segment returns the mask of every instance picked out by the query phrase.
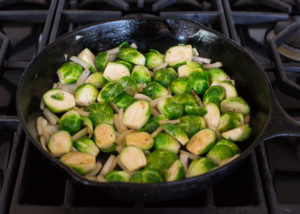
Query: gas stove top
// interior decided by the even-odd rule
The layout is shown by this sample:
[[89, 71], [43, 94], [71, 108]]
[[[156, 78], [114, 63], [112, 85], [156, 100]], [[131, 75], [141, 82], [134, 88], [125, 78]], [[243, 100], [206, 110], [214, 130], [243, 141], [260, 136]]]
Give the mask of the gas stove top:
[[[277, 97], [287, 113], [300, 122], [300, 60], [298, 54], [300, 41], [298, 36], [299, 28], [300, 2], [295, 0], [215, 0], [211, 1], [193, 0], [54, 0], [0, 0], [0, 149], [0, 214], [80, 213], [184, 213], [269, 213], [273, 214], [300, 213], [300, 143], [298, 138], [282, 137], [262, 142], [234, 172], [212, 188], [187, 198], [162, 202], [118, 201], [110, 197], [104, 192], [80, 185], [72, 181], [59, 169], [43, 157], [28, 140], [20, 127], [16, 113], [15, 95], [19, 80], [27, 64], [40, 50], [60, 36], [78, 27], [89, 23], [130, 16], [180, 17], [189, 19], [207, 26], [234, 40], [249, 51], [257, 60], [268, 75]], [[292, 53], [292, 57], [281, 50], [287, 46]]]

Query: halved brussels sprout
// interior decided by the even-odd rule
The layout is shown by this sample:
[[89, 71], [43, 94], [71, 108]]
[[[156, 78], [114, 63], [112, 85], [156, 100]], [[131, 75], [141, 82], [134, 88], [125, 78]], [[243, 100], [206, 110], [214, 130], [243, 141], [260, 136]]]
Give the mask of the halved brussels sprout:
[[78, 139], [78, 140], [74, 142], [74, 147], [80, 152], [90, 154], [96, 156], [99, 154], [99, 150], [98, 148], [93, 141], [89, 138], [85, 136]]
[[195, 103], [196, 105], [196, 102], [194, 98], [191, 94], [187, 93], [182, 93], [184, 94], [178, 94], [173, 97], [174, 100], [179, 103], [183, 105], [184, 107], [186, 104]]
[[137, 183], [158, 183], [163, 182], [163, 179], [160, 174], [156, 170], [150, 169], [143, 169], [143, 170], [135, 172], [131, 177], [130, 180], [130, 182]]
[[220, 68], [212, 68], [208, 70], [208, 71], [210, 77], [210, 81], [211, 83], [215, 81], [225, 81], [230, 80], [230, 77]]
[[226, 81], [215, 81], [210, 85], [213, 86], [221, 86], [225, 89], [226, 93], [226, 98], [235, 97], [239, 96], [238, 95], [235, 87], [230, 83]]
[[60, 89], [50, 89], [50, 90], [46, 92], [43, 96], [43, 100], [46, 106], [51, 112], [56, 113], [61, 113], [67, 111], [75, 106], [75, 99], [73, 95], [67, 92]]
[[124, 77], [122, 77], [119, 82], [120, 82], [120, 83], [124, 89], [125, 92], [131, 94], [132, 94], [137, 91], [137, 84], [135, 80], [130, 77], [126, 76]]
[[81, 51], [78, 55], [78, 58], [84, 61], [90, 65], [89, 71], [90, 70], [92, 72], [96, 72], [97, 70], [96, 71], [95, 60], [95, 55], [87, 48], [85, 48], [85, 49]]
[[82, 106], [87, 106], [92, 103], [96, 101], [98, 93], [98, 92], [97, 88], [93, 85], [89, 83], [84, 83], [77, 88], [75, 92], [75, 101], [77, 105]]
[[122, 94], [124, 90], [121, 84], [117, 82], [111, 82], [107, 84], [102, 88], [102, 89], [99, 94], [97, 98], [97, 101], [101, 103], [106, 102], [108, 103], [112, 101], [118, 96]]
[[92, 73], [86, 80], [85, 83], [89, 83], [93, 85], [97, 88], [102, 88], [106, 83], [106, 81], [101, 72], [94, 72], [96, 73]]
[[143, 54], [138, 51], [137, 49], [129, 47], [125, 47], [127, 48], [120, 48], [120, 52], [118, 54], [118, 58], [131, 63], [133, 64], [140, 65], [145, 65], [145, 62], [146, 60]]
[[147, 52], [145, 56], [146, 58], [146, 66], [151, 69], [152, 69], [156, 68], [164, 63], [164, 56], [158, 51], [154, 49], [150, 49], [148, 53]]
[[132, 64], [126, 61], [122, 60], [119, 60], [119, 59], [114, 62], [116, 62], [122, 64], [128, 68], [130, 72], [132, 70], [133, 66]]
[[156, 150], [148, 155], [146, 168], [148, 169], [152, 169], [157, 170], [162, 176], [167, 171], [176, 160], [177, 159], [177, 155], [172, 152], [161, 150]]
[[164, 96], [168, 95], [168, 93], [167, 89], [158, 83], [156, 82], [152, 82], [150, 83], [143, 89], [142, 93], [152, 98], [153, 99], [154, 99]]
[[214, 129], [218, 127], [220, 118], [220, 111], [217, 105], [213, 103], [208, 103], [205, 107], [205, 108], [207, 112], [203, 117], [206, 123], [206, 126]]
[[180, 160], [176, 160], [166, 172], [165, 175], [165, 180], [168, 181], [175, 181], [180, 180], [184, 178], [185, 172], [184, 168]]
[[222, 140], [218, 142], [217, 142], [215, 146], [208, 152], [207, 157], [213, 160], [217, 163], [219, 164], [223, 161], [230, 158], [239, 153], [239, 149], [236, 144], [231, 141], [227, 140]]
[[241, 97], [231, 97], [226, 99], [221, 102], [221, 111], [224, 112], [232, 112], [241, 113], [244, 115], [245, 115], [249, 114], [250, 110], [250, 107], [246, 101]]
[[187, 150], [193, 154], [197, 155], [201, 155], [206, 153], [213, 147], [216, 142], [216, 132], [212, 129], [205, 128], [196, 133], [190, 140], [186, 147]]
[[113, 101], [119, 109], [123, 108], [125, 109], [134, 102], [136, 101], [134, 97], [133, 96], [126, 93], [124, 93], [120, 95], [113, 100]]
[[176, 154], [177, 154], [180, 148], [180, 144], [172, 137], [169, 134], [161, 132], [155, 138], [155, 150], [163, 150], [172, 152]]
[[59, 68], [57, 72], [58, 76], [60, 82], [64, 84], [68, 84], [75, 83], [83, 71], [82, 67], [78, 64], [74, 62], [66, 62]]
[[104, 51], [103, 52], [99, 52], [96, 57], [95, 60], [95, 65], [98, 71], [102, 72], [104, 71], [106, 66], [108, 62], [109, 56], [108, 52]]
[[191, 61], [192, 57], [192, 46], [190, 45], [186, 45], [184, 46], [174, 46], [168, 49], [165, 55], [165, 62], [166, 62], [170, 65], [168, 66], [177, 67], [188, 62], [186, 61]]
[[144, 152], [140, 149], [134, 146], [127, 146], [120, 152], [119, 159], [119, 165], [124, 169], [130, 172], [136, 171], [137, 170], [145, 166], [146, 166], [147, 162]]
[[185, 65], [180, 66], [178, 69], [178, 76], [181, 77], [189, 77], [190, 73], [191, 73], [195, 71], [204, 71], [204, 70], [202, 65], [192, 61], [187, 62]]
[[129, 43], [126, 41], [122, 42], [119, 46], [119, 48], [126, 48], [130, 47]]
[[127, 146], [135, 146], [143, 150], [148, 150], [152, 148], [154, 144], [154, 140], [150, 135], [149, 133], [145, 132], [134, 132], [127, 135], [126, 134], [125, 141]]
[[140, 65], [135, 65], [133, 69], [131, 74], [131, 78], [132, 78], [138, 83], [149, 83], [151, 82], [151, 78], [150, 73], [147, 67]]
[[130, 72], [129, 70], [124, 64], [116, 62], [108, 62], [108, 63], [104, 71], [103, 76], [109, 81], [119, 81], [122, 77], [126, 76], [130, 76]]
[[150, 117], [151, 110], [150, 105], [148, 102], [140, 100], [133, 103], [129, 106], [127, 108], [124, 113], [123, 120], [124, 124], [128, 127], [132, 129], [136, 129], [137, 130], [141, 128], [146, 124]]
[[76, 111], [72, 110], [67, 112], [59, 119], [59, 129], [62, 130], [68, 131], [69, 133], [73, 134], [77, 132], [81, 129], [81, 118], [79, 114]]
[[230, 147], [234, 154], [235, 155], [240, 153], [240, 149], [239, 148], [235, 143], [230, 140], [223, 139], [217, 142], [219, 145], [225, 145], [229, 147]]
[[178, 124], [179, 128], [180, 128], [186, 133], [189, 138], [193, 136], [195, 134], [201, 129], [205, 128], [205, 123], [204, 119], [200, 116], [197, 116], [188, 115], [180, 117], [180, 123]]
[[109, 182], [129, 182], [130, 176], [130, 174], [125, 171], [121, 171], [117, 170], [119, 171], [112, 171], [107, 174], [106, 174], [104, 178]]
[[206, 73], [202, 71], [195, 71], [190, 74], [188, 79], [189, 87], [194, 90], [197, 94], [201, 95], [207, 90], [209, 86], [209, 82], [208, 77]]
[[220, 132], [223, 132], [240, 126], [243, 125], [244, 121], [244, 116], [240, 113], [230, 112], [226, 112], [228, 113], [224, 113], [220, 118], [219, 124], [217, 128]]
[[160, 120], [164, 120], [168, 118], [167, 117], [163, 115], [157, 115], [159, 116], [151, 117], [149, 120], [145, 125], [143, 129], [145, 131], [151, 134], [153, 132], [159, 127], [159, 122]]
[[168, 118], [171, 119], [175, 119], [181, 117], [183, 113], [183, 107], [180, 103], [176, 102], [173, 98], [169, 97], [164, 97], [166, 98], [163, 98], [159, 101], [158, 106], [159, 111], [163, 114]]
[[78, 152], [69, 152], [61, 157], [60, 160], [63, 163], [81, 175], [85, 175], [89, 173], [95, 169], [96, 167], [96, 160], [94, 155]]
[[59, 157], [66, 153], [70, 152], [70, 151], [72, 147], [72, 139], [70, 134], [66, 131], [59, 131], [52, 135], [47, 144], [49, 150], [53, 156], [58, 157]]
[[167, 87], [171, 85], [172, 81], [176, 79], [177, 78], [177, 74], [175, 70], [172, 68], [164, 68], [157, 70], [154, 75], [153, 80], [154, 81], [158, 82], [158, 83], [165, 87]]
[[107, 123], [112, 125], [113, 123], [113, 116], [114, 112], [110, 105], [106, 104], [107, 103], [102, 104], [98, 103], [91, 103], [87, 108], [87, 110], [90, 114], [89, 118], [90, 118], [93, 123], [94, 127], [102, 123]]
[[251, 134], [251, 129], [249, 125], [250, 124], [246, 124], [241, 126], [227, 131], [222, 133], [222, 135], [224, 138], [229, 140], [241, 142], [249, 138]]
[[203, 104], [205, 105], [209, 103], [214, 103], [218, 105], [219, 105], [220, 102], [226, 98], [226, 94], [225, 89], [221, 86], [212, 86], [204, 92], [203, 99]]
[[162, 126], [165, 131], [177, 140], [184, 146], [189, 140], [189, 139], [183, 130], [179, 128], [180, 127], [174, 124], [163, 124]]
[[[105, 149], [110, 149], [114, 144], [116, 140], [115, 130], [113, 126], [108, 124], [103, 124], [105, 123], [97, 125], [94, 131], [94, 139], [96, 144], [100, 149], [105, 151]], [[106, 152], [108, 152], [107, 150]]]
[[171, 89], [172, 93], [177, 95], [178, 94], [189, 93], [191, 89], [190, 89], [188, 85], [188, 81], [185, 77], [181, 77], [176, 79], [171, 83]]
[[186, 176], [187, 178], [197, 176], [206, 173], [210, 171], [218, 166], [214, 161], [208, 158], [197, 158], [199, 159], [194, 159], [189, 166], [188, 170], [186, 174]]
[[200, 107], [195, 103], [186, 103], [184, 107], [184, 114], [191, 115], [203, 116], [206, 115], [207, 111], [205, 108]]

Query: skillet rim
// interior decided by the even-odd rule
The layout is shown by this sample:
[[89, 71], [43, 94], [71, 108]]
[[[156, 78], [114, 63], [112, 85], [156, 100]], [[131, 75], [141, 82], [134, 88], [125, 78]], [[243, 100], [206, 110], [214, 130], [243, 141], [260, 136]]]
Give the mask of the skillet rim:
[[[184, 183], [193, 183], [201, 179], [206, 179], [230, 168], [236, 167], [240, 162], [246, 158], [262, 139], [261, 138], [269, 124], [274, 103], [273, 103], [272, 99], [274, 99], [273, 94], [273, 90], [267, 75], [252, 54], [238, 44], [233, 40], [226, 37], [222, 34], [201, 24], [188, 19], [172, 17], [127, 17], [123, 18], [109, 19], [104, 21], [96, 22], [79, 27], [74, 30], [59, 37], [42, 49], [38, 54], [33, 57], [27, 66], [22, 75], [19, 82], [16, 96], [17, 112], [20, 123], [29, 140], [48, 160], [53, 162], [59, 166], [63, 171], [68, 173], [71, 178], [80, 183], [92, 187], [112, 186], [113, 188], [134, 186], [137, 187], [158, 187], [166, 185], [169, 186], [175, 186]], [[78, 174], [65, 165], [56, 158], [52, 156], [41, 147], [39, 143], [31, 134], [27, 127], [21, 111], [20, 101], [21, 99], [21, 93], [27, 74], [30, 70], [31, 66], [38, 56], [45, 52], [46, 52], [58, 43], [63, 40], [89, 28], [113, 22], [128, 21], [133, 21], [135, 20], [148, 20], [163, 21], [174, 20], [188, 22], [198, 27], [198, 31], [204, 30], [215, 35], [237, 49], [245, 55], [247, 55], [248, 59], [253, 63], [262, 75], [265, 84], [266, 84], [269, 97], [269, 109], [267, 118], [263, 128], [257, 136], [255, 140], [252, 141], [251, 145], [240, 154], [240, 156], [226, 164], [213, 170], [201, 175], [177, 181], [157, 183], [148, 183], [104, 182], [100, 182], [89, 180]]]

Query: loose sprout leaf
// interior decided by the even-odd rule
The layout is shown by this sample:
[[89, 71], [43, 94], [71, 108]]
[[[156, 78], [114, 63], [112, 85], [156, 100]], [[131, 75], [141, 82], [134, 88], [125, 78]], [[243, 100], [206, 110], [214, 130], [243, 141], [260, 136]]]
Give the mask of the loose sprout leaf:
[[90, 117], [89, 117], [92, 121], [94, 126], [96, 126], [99, 124], [104, 123], [113, 124], [113, 116], [114, 112], [112, 108], [106, 103], [102, 104], [98, 103], [92, 103], [87, 107], [87, 111], [90, 113]]

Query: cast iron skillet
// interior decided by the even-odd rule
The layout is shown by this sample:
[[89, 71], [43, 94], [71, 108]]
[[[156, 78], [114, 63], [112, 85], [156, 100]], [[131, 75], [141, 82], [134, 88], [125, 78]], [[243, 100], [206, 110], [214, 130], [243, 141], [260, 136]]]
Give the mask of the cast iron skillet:
[[[300, 126], [283, 111], [274, 95], [269, 81], [263, 70], [249, 53], [232, 41], [212, 30], [191, 21], [181, 19], [143, 18], [130, 18], [94, 24], [78, 29], [61, 37], [39, 53], [31, 62], [22, 76], [17, 93], [17, 105], [18, 113], [22, 126], [30, 140], [42, 154], [68, 173], [70, 177], [80, 183], [106, 192], [117, 198], [132, 200], [164, 200], [183, 197], [204, 189], [208, 187], [222, 179], [241, 163], [244, 158], [249, 154], [260, 141], [277, 136], [287, 135], [300, 136]], [[151, 48], [155, 48], [162, 52], [166, 51], [168, 47], [182, 43], [190, 44], [197, 48], [201, 56], [210, 58], [214, 61], [222, 61], [224, 70], [236, 81], [238, 93], [248, 101], [251, 107], [251, 126], [253, 130], [250, 139], [239, 144], [242, 150], [241, 155], [231, 163], [203, 175], [175, 182], [148, 184], [120, 183], [100, 183], [87, 180], [75, 173], [56, 159], [43, 150], [37, 138], [36, 123], [36, 118], [41, 115], [40, 102], [43, 93], [51, 88], [53, 84], [57, 79], [56, 71], [65, 61], [65, 53], [69, 56], [76, 55], [84, 48], [90, 48], [94, 53], [115, 47], [125, 40], [129, 42], [135, 42], [140, 50], [144, 52]]]

